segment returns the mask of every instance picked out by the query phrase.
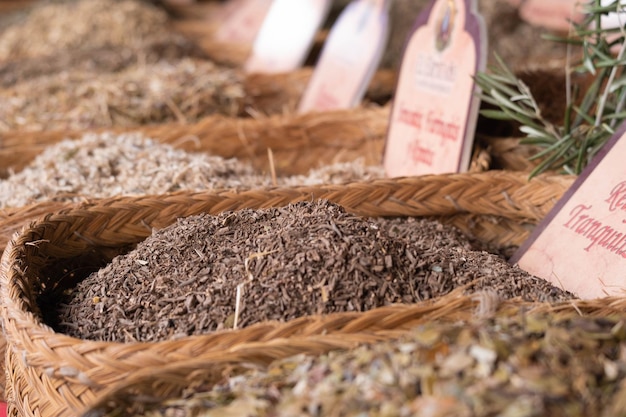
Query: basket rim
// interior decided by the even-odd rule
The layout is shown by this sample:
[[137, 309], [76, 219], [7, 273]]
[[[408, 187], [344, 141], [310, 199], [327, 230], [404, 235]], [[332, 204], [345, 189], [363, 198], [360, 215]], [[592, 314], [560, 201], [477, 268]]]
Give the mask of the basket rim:
[[[245, 328], [185, 337], [177, 340], [126, 343], [85, 340], [58, 333], [38, 319], [28, 304], [28, 283], [23, 282], [22, 273], [28, 255], [50, 257], [59, 259], [83, 252], [87, 247], [100, 246], [109, 247], [149, 236], [152, 228], [170, 224], [177, 218], [202, 212], [214, 214], [232, 209], [274, 207], [298, 201], [324, 198], [344, 206], [348, 211], [368, 216], [419, 216], [476, 212], [482, 214], [504, 214], [513, 219], [537, 221], [569, 186], [573, 178], [558, 176], [542, 176], [529, 180], [525, 173], [487, 171], [478, 173], [432, 175], [367, 181], [336, 185], [258, 189], [240, 192], [233, 190], [197, 192], [181, 192], [158, 196], [120, 197], [92, 201], [50, 213], [27, 225], [11, 239], [0, 261], [0, 311], [8, 349], [31, 369], [39, 368], [50, 378], [58, 378], [71, 384], [86, 385], [97, 391], [104, 388], [96, 379], [114, 356], [118, 365], [116, 372], [122, 375], [122, 364], [130, 368], [126, 375], [145, 367], [213, 355], [252, 341], [259, 342], [308, 334], [317, 337], [321, 335], [373, 334], [377, 329], [386, 332], [415, 324], [421, 320], [452, 319], [457, 312], [450, 307], [457, 307], [459, 312], [474, 309], [476, 300], [460, 297], [464, 310], [451, 298], [439, 298], [419, 304], [382, 307], [362, 313], [338, 313], [321, 317], [309, 316], [285, 322], [263, 322]], [[625, 299], [607, 299], [595, 304], [589, 301], [554, 305], [550, 308], [574, 311], [611, 312], [622, 310], [626, 304]], [[96, 227], [96, 232], [91, 233], [87, 228]], [[79, 363], [74, 362], [77, 354], [81, 357]]]

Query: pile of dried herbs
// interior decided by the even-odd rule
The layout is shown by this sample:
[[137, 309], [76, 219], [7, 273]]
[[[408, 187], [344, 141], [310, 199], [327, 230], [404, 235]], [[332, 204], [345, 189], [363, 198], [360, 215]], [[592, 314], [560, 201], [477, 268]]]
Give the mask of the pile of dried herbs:
[[143, 44], [141, 48], [115, 45], [107, 45], [87, 50], [73, 50], [56, 53], [52, 56], [25, 58], [0, 63], [0, 87], [9, 88], [22, 82], [44, 76], [66, 72], [70, 70], [75, 73], [90, 73], [94, 78], [102, 74], [118, 72], [130, 67], [142, 65], [150, 66], [162, 61], [174, 62], [185, 57], [196, 57], [200, 58], [204, 56], [197, 45], [181, 35], [172, 35], [155, 39]]
[[180, 219], [176, 224], [156, 232], [127, 254], [116, 257], [108, 265], [89, 276], [68, 292], [64, 303], [50, 296], [57, 304], [56, 323], [50, 322], [58, 331], [83, 339], [127, 342], [172, 339], [271, 320], [284, 321], [307, 315], [347, 311], [363, 311], [395, 303], [412, 303], [440, 296], [462, 286], [471, 291], [489, 288], [505, 298], [521, 296], [529, 300], [559, 300], [571, 298], [569, 294], [508, 264], [498, 256], [473, 249], [469, 241], [456, 229], [423, 219], [366, 219], [346, 213], [340, 206], [325, 201], [300, 202], [283, 208], [228, 212], [215, 216], [203, 215]]
[[88, 197], [108, 197], [119, 195], [158, 194], [180, 190], [196, 190], [220, 188], [249, 188], [256, 185], [268, 184], [267, 178], [256, 174], [252, 167], [235, 159], [229, 159], [203, 154], [195, 154], [176, 149], [168, 145], [159, 144], [136, 133], [122, 134], [103, 133], [99, 134], [86, 134], [81, 140], [67, 140], [49, 147], [25, 169], [0, 182], [0, 207], [18, 207], [41, 201], [81, 201]]
[[233, 377], [205, 392], [188, 392], [185, 398], [157, 402], [157, 408], [141, 402], [148, 397], [137, 398], [133, 407], [123, 410], [125, 416], [147, 405], [149, 410], [134, 415], [192, 417], [221, 417], [237, 415], [272, 416], [407, 416], [507, 417], [562, 416], [575, 417], [598, 416], [621, 416], [626, 414], [626, 337], [624, 317], [605, 318], [561, 317], [551, 314], [523, 314], [456, 324], [433, 323], [421, 326], [400, 339], [314, 357], [301, 355], [272, 363], [267, 369], [258, 369]]
[[239, 114], [243, 95], [242, 74], [234, 70], [219, 67], [209, 61], [187, 58], [171, 62], [160, 61], [152, 65], [140, 64], [128, 67], [119, 72], [109, 73], [68, 69], [62, 72], [30, 79], [0, 91], [0, 131], [83, 130], [99, 127], [130, 126], [169, 122], [193, 122], [212, 114], [221, 114], [233, 116]]
[[66, 50], [89, 50], [105, 46], [123, 46], [137, 48], [147, 41], [168, 31], [167, 26], [168, 19], [166, 13], [159, 8], [144, 1], [136, 0], [90, 0], [85, 1], [43, 2], [36, 5], [20, 18], [0, 32], [0, 62], [30, 57], [51, 55]]
[[278, 177], [274, 185], [270, 174], [256, 172], [251, 165], [240, 160], [178, 150], [169, 145], [156, 142], [137, 133], [117, 134], [85, 134], [80, 140], [67, 140], [50, 146], [21, 171], [11, 175], [5, 180], [0, 180], [0, 208], [24, 206], [28, 204], [45, 201], [82, 201], [86, 198], [99, 198], [121, 195], [161, 194], [180, 190], [195, 191], [225, 188], [245, 189], [275, 185], [306, 185], [331, 184], [384, 177], [382, 166], [366, 166], [360, 161], [330, 165], [311, 170], [308, 174], [289, 177]]

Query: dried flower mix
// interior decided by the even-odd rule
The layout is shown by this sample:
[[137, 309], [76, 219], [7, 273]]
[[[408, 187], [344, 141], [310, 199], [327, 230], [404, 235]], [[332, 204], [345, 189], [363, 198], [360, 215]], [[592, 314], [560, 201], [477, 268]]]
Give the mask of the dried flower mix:
[[[204, 392], [189, 390], [183, 398], [157, 401], [158, 405], [135, 415], [191, 417], [222, 417], [236, 415], [275, 416], [459, 416], [484, 417], [497, 416], [520, 417], [543, 416], [623, 416], [626, 410], [623, 397], [626, 393], [624, 318], [562, 318], [549, 314], [526, 314], [454, 324], [432, 323], [417, 328], [398, 340], [391, 340], [346, 351], [331, 352], [317, 357], [300, 355], [272, 363], [267, 369], [258, 368], [229, 378]], [[124, 411], [129, 415], [145, 406], [147, 395], [136, 399], [135, 405]]]

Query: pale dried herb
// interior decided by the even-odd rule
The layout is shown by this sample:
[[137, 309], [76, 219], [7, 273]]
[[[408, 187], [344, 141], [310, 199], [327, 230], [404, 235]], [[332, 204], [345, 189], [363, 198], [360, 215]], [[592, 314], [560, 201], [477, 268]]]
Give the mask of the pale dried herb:
[[317, 357], [300, 355], [272, 363], [267, 369], [258, 368], [229, 378], [207, 390], [189, 390], [183, 398], [163, 400], [146, 395], [131, 398], [135, 402], [125, 407], [123, 402], [108, 415], [126, 415], [194, 417], [257, 416], [412, 416], [416, 415], [469, 417], [596, 416], [620, 416], [626, 414], [626, 405], [623, 398], [626, 393], [626, 347], [623, 316], [608, 318], [562, 317], [550, 314], [523, 314], [454, 324], [432, 323], [420, 326], [401, 338], [345, 351], [331, 352]]
[[104, 133], [100, 134], [87, 134], [79, 140], [66, 140], [49, 147], [32, 162], [27, 168], [0, 181], [0, 207], [18, 207], [41, 201], [81, 201], [88, 197], [109, 197], [117, 195], [159, 194], [181, 190], [199, 190], [219, 188], [249, 188], [254, 186], [269, 185], [269, 179], [254, 172], [251, 166], [235, 159], [225, 159], [221, 157], [186, 152], [167, 145], [157, 143], [137, 133], [121, 134]]
[[104, 46], [116, 46], [138, 47], [146, 41], [167, 31], [168, 18], [165, 12], [159, 8], [144, 1], [134, 0], [89, 0], [87, 1], [41, 2], [31, 8], [17, 20], [0, 32], [0, 61], [4, 61], [50, 54], [61, 51], [82, 49], [87, 50]]
[[196, 44], [181, 35], [166, 34], [146, 42], [139, 48], [116, 45], [107, 45], [86, 50], [74, 50], [58, 52], [51, 55], [22, 58], [0, 63], [0, 86], [7, 88], [11, 87], [18, 83], [39, 77], [68, 71], [79, 72], [90, 72], [94, 78], [102, 74], [117, 72], [133, 66], [142, 65], [153, 65], [162, 60], [172, 62], [185, 57], [203, 57], [204, 55]]
[[27, 80], [12, 87], [0, 90], [0, 131], [83, 130], [97, 127], [130, 126], [169, 122], [193, 122], [212, 114], [237, 115], [240, 111], [241, 102], [244, 95], [242, 74], [236, 70], [219, 67], [209, 61], [190, 58], [184, 58], [173, 62], [160, 61], [152, 65], [141, 64], [130, 66], [118, 72], [108, 73], [68, 69], [62, 72]]
[[287, 186], [302, 185], [333, 184], [384, 177], [382, 166], [366, 166], [359, 160], [348, 163], [339, 163], [312, 169], [308, 174], [289, 177], [278, 177], [275, 184], [269, 174], [257, 172], [245, 161], [178, 150], [169, 145], [156, 142], [137, 133], [119, 134], [105, 133], [100, 134], [88, 134], [77, 140], [66, 140], [50, 146], [21, 171], [11, 175], [5, 180], [0, 180], [0, 208], [24, 206], [28, 204], [45, 201], [82, 201], [86, 198], [111, 197], [117, 195], [159, 194], [181, 190], [196, 191], [223, 188], [245, 189], [275, 185]]

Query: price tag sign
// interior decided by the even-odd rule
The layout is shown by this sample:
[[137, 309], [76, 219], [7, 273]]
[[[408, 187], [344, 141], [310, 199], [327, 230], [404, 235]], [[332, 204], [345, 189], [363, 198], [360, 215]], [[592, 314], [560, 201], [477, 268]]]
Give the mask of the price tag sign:
[[255, 39], [272, 4], [273, 0], [239, 0], [232, 11], [228, 16], [226, 20], [219, 28], [215, 36], [219, 41], [226, 42], [246, 44], [252, 44]]
[[418, 17], [415, 30], [409, 37], [402, 61], [391, 113], [384, 158], [384, 165], [387, 175], [391, 177], [458, 172], [467, 170], [471, 155], [474, 133], [479, 107], [479, 100], [473, 76], [485, 67], [486, 41], [484, 23], [476, 11], [475, 0], [434, 0], [426, 10]]
[[623, 161], [626, 150], [626, 125], [610, 140], [541, 223], [535, 229], [529, 238], [509, 261], [530, 273], [546, 280], [585, 299], [602, 297], [608, 295], [624, 295], [626, 291], [626, 166]]
[[353, 107], [360, 103], [373, 76], [380, 62], [388, 38], [389, 0], [355, 0], [347, 6], [331, 29], [311, 79], [300, 103], [298, 111], [302, 113], [313, 111], [323, 111]]
[[302, 66], [313, 43], [315, 35], [327, 16], [333, 0], [274, 0], [261, 27], [253, 46], [252, 54], [245, 66], [247, 72], [279, 73], [292, 71]]

